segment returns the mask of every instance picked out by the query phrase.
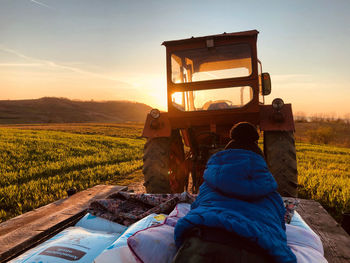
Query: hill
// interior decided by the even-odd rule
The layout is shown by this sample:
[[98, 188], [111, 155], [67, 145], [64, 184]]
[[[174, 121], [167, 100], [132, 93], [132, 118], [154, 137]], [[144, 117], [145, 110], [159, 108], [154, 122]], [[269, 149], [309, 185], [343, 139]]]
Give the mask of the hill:
[[144, 122], [147, 114], [151, 109], [151, 107], [145, 104], [125, 101], [105, 101], [101, 102], [91, 101], [75, 101], [63, 98], [45, 97], [44, 98], [28, 100], [0, 100], [0, 124], [38, 123], [53, 123], [102, 122], [106, 123], [113, 122]]

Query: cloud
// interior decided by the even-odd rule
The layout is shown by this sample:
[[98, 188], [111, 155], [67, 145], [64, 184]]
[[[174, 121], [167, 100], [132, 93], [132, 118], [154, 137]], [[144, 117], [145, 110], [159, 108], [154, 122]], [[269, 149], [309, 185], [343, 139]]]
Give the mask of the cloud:
[[6, 66], [43, 66], [58, 69], [64, 70], [93, 77], [99, 78], [116, 82], [121, 85], [130, 87], [134, 86], [130, 84], [107, 75], [93, 72], [87, 71], [83, 69], [66, 65], [52, 61], [34, 58], [23, 54], [17, 51], [0, 45], [0, 50], [2, 51], [16, 56], [30, 62], [31, 63], [6, 63], [0, 64], [1, 65]]
[[29, 0], [32, 2], [43, 7], [50, 8], [51, 10], [51, 7], [41, 2], [34, 0]]
[[[278, 90], [285, 92], [286, 90], [290, 90], [294, 93], [298, 91], [301, 92], [301, 91], [305, 92], [307, 90], [312, 90], [317, 87], [318, 83], [317, 79], [312, 75], [308, 74], [278, 74], [274, 75], [271, 75], [271, 80], [273, 88], [274, 87], [277, 87]], [[274, 88], [272, 89], [275, 90]]]
[[271, 76], [272, 79], [276, 81], [297, 81], [301, 80], [306, 81], [312, 81], [311, 75], [307, 74], [278, 74]]
[[41, 66], [41, 64], [37, 63], [0, 63], [0, 67], [32, 67]]

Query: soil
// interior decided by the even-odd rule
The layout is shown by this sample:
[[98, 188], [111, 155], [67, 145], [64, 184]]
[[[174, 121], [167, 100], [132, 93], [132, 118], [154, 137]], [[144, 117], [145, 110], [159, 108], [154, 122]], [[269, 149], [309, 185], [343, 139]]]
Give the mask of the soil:
[[143, 179], [140, 181], [139, 181], [132, 183], [128, 185], [128, 191], [136, 193], [145, 193], [146, 191], [144, 186], [143, 185]]

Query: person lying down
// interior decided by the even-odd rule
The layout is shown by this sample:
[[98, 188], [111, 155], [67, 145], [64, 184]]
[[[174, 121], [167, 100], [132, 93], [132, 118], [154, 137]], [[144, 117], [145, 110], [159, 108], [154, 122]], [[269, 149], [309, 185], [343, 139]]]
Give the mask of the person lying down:
[[277, 183], [268, 168], [262, 152], [257, 143], [259, 135], [255, 127], [249, 123], [239, 123], [230, 130], [231, 140], [223, 151], [217, 153], [210, 158], [203, 176], [204, 181], [199, 190], [199, 194], [196, 200], [192, 205], [189, 213], [176, 223], [174, 235], [176, 244], [179, 249], [172, 263], [186, 262], [193, 263], [218, 262], [222, 263], [229, 262], [277, 262], [290, 263], [297, 262], [296, 257], [287, 245], [285, 219], [284, 221], [285, 209], [283, 201], [277, 190]]

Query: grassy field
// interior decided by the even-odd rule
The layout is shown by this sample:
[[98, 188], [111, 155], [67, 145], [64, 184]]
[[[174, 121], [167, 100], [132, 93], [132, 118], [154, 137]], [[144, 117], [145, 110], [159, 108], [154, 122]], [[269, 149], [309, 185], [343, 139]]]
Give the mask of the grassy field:
[[67, 196], [66, 190], [73, 187], [78, 190], [82, 190], [98, 184], [111, 182], [118, 183], [134, 171], [142, 168], [142, 152], [144, 139], [139, 138], [141, 127], [130, 125], [111, 125], [108, 130], [108, 136], [100, 135], [104, 133], [106, 126], [98, 125], [91, 125], [84, 131], [88, 134], [81, 134], [84, 127], [80, 126], [68, 126], [62, 131], [53, 131], [52, 125], [25, 127], [25, 129], [4, 128], [0, 128], [0, 221], [4, 220]]
[[342, 213], [350, 211], [350, 148], [346, 148], [324, 145], [316, 145], [301, 143], [297, 143], [296, 147], [297, 151], [297, 155], [299, 178], [299, 183], [301, 186], [299, 190], [299, 196], [303, 198], [317, 200], [330, 212], [337, 221], [340, 221]]
[[[142, 151], [145, 140], [140, 137], [143, 125], [131, 124], [49, 124], [45, 125], [22, 125], [0, 126], [0, 220], [4, 220], [67, 196], [66, 190], [72, 187], [82, 190], [100, 183], [121, 184], [125, 185], [134, 181], [134, 177], [142, 178], [141, 172], [133, 173], [142, 167]], [[332, 146], [296, 143], [300, 186], [299, 192], [301, 198], [311, 198], [320, 202], [339, 221], [344, 211], [350, 211], [350, 149]]]

